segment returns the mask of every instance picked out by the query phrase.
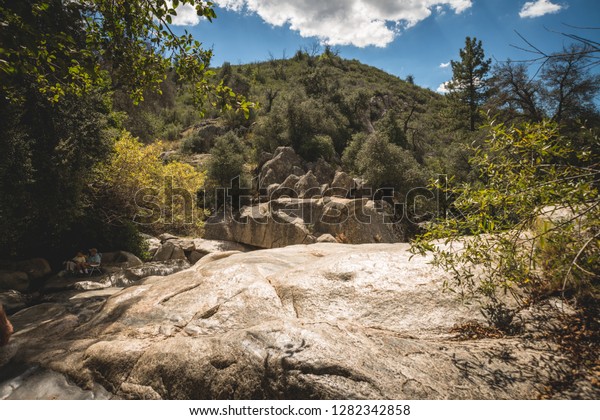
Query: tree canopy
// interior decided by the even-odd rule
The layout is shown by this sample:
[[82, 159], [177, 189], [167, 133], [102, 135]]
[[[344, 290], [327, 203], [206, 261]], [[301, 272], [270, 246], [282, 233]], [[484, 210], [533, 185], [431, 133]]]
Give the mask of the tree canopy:
[[453, 73], [453, 79], [447, 84], [451, 97], [466, 106], [470, 130], [474, 132], [478, 115], [478, 108], [485, 98], [487, 89], [486, 84], [486, 78], [490, 68], [491, 59], [486, 60], [481, 40], [479, 42], [476, 38], [466, 37], [465, 42], [465, 47], [460, 50], [460, 61], [451, 60], [451, 65]]

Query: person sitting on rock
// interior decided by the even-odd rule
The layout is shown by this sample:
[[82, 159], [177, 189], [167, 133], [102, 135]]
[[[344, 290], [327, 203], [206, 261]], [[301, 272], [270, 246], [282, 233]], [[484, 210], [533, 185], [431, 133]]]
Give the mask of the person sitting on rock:
[[75, 264], [75, 270], [77, 270], [81, 275], [85, 270], [87, 273], [87, 259], [85, 255], [82, 251], [79, 251], [76, 255], [72, 260]]
[[98, 252], [96, 248], [93, 248], [89, 250], [90, 252], [89, 256], [87, 258], [86, 265], [89, 269], [89, 267], [99, 266], [101, 262], [101, 256]]
[[6, 314], [2, 305], [0, 305], [0, 347], [5, 346], [8, 342], [13, 332], [13, 327], [8, 318]]

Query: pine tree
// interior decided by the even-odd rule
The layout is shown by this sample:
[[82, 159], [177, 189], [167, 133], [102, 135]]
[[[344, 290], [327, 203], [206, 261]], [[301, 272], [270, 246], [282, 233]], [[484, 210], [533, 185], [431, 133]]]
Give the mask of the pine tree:
[[461, 61], [450, 60], [453, 72], [453, 78], [447, 85], [451, 98], [458, 101], [466, 106], [468, 110], [470, 131], [474, 131], [477, 118], [478, 108], [481, 103], [485, 98], [487, 89], [486, 86], [486, 76], [490, 68], [491, 59], [485, 60], [485, 56], [481, 41], [479, 41], [475, 38], [466, 37], [464, 49], [460, 50]]

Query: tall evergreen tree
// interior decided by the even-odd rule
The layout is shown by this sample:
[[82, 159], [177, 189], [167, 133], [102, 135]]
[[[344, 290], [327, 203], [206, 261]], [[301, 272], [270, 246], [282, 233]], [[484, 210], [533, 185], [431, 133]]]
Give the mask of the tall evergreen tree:
[[461, 60], [457, 61], [451, 60], [451, 64], [453, 72], [453, 79], [449, 82], [447, 86], [450, 92], [450, 97], [465, 105], [468, 109], [469, 125], [471, 131], [475, 131], [475, 124], [477, 120], [479, 106], [485, 98], [487, 89], [485, 83], [487, 74], [490, 68], [491, 59], [486, 60], [481, 40], [480, 42], [475, 38], [466, 37], [464, 49], [459, 52]]

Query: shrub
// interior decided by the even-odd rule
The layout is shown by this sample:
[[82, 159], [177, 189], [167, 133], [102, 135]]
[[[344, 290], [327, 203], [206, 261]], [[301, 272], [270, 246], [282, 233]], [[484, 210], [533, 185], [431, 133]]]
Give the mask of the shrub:
[[197, 191], [204, 185], [204, 175], [198, 172], [190, 165], [175, 161], [164, 165], [160, 157], [162, 149], [161, 142], [145, 146], [125, 131], [116, 142], [111, 157], [105, 162], [99, 164], [94, 168], [93, 175], [97, 205], [105, 215], [104, 222], [108, 224], [134, 222], [151, 232], [158, 233], [166, 231], [185, 233], [196, 233], [201, 226], [200, 215], [196, 203]]
[[298, 154], [308, 161], [317, 161], [320, 157], [327, 161], [331, 161], [335, 154], [333, 142], [330, 136], [326, 135], [317, 135], [312, 138], [301, 145]]
[[202, 133], [198, 131], [194, 131], [185, 137], [182, 142], [181, 147], [181, 151], [186, 154], [193, 154], [208, 153], [212, 146], [213, 138]]
[[233, 179], [244, 174], [244, 169], [246, 148], [238, 137], [233, 132], [229, 132], [224, 135], [217, 138], [214, 147], [210, 150], [211, 156], [208, 162], [208, 178], [216, 185], [222, 187], [228, 187]]
[[357, 155], [356, 160], [356, 164], [359, 174], [364, 177], [373, 188], [392, 187], [399, 193], [406, 193], [412, 188], [425, 185], [425, 177], [422, 169], [411, 154], [411, 153], [394, 144], [392, 144], [382, 134], [374, 133], [365, 141]]
[[[498, 291], [516, 292], [520, 289], [534, 293], [569, 293], [586, 299], [598, 295], [600, 264], [600, 197], [598, 189], [599, 175], [597, 164], [600, 160], [598, 137], [586, 135], [590, 142], [576, 146], [573, 139], [562, 136], [557, 125], [548, 121], [508, 127], [490, 122], [488, 139], [482, 147], [477, 148], [471, 163], [480, 175], [480, 182], [472, 185], [467, 184], [440, 191], [453, 193], [457, 197], [448, 211], [428, 231], [413, 243], [413, 250], [421, 252], [434, 251], [434, 262], [454, 274], [447, 286], [470, 297], [494, 299]], [[440, 248], [434, 245], [434, 240], [444, 239], [445, 246]]]

